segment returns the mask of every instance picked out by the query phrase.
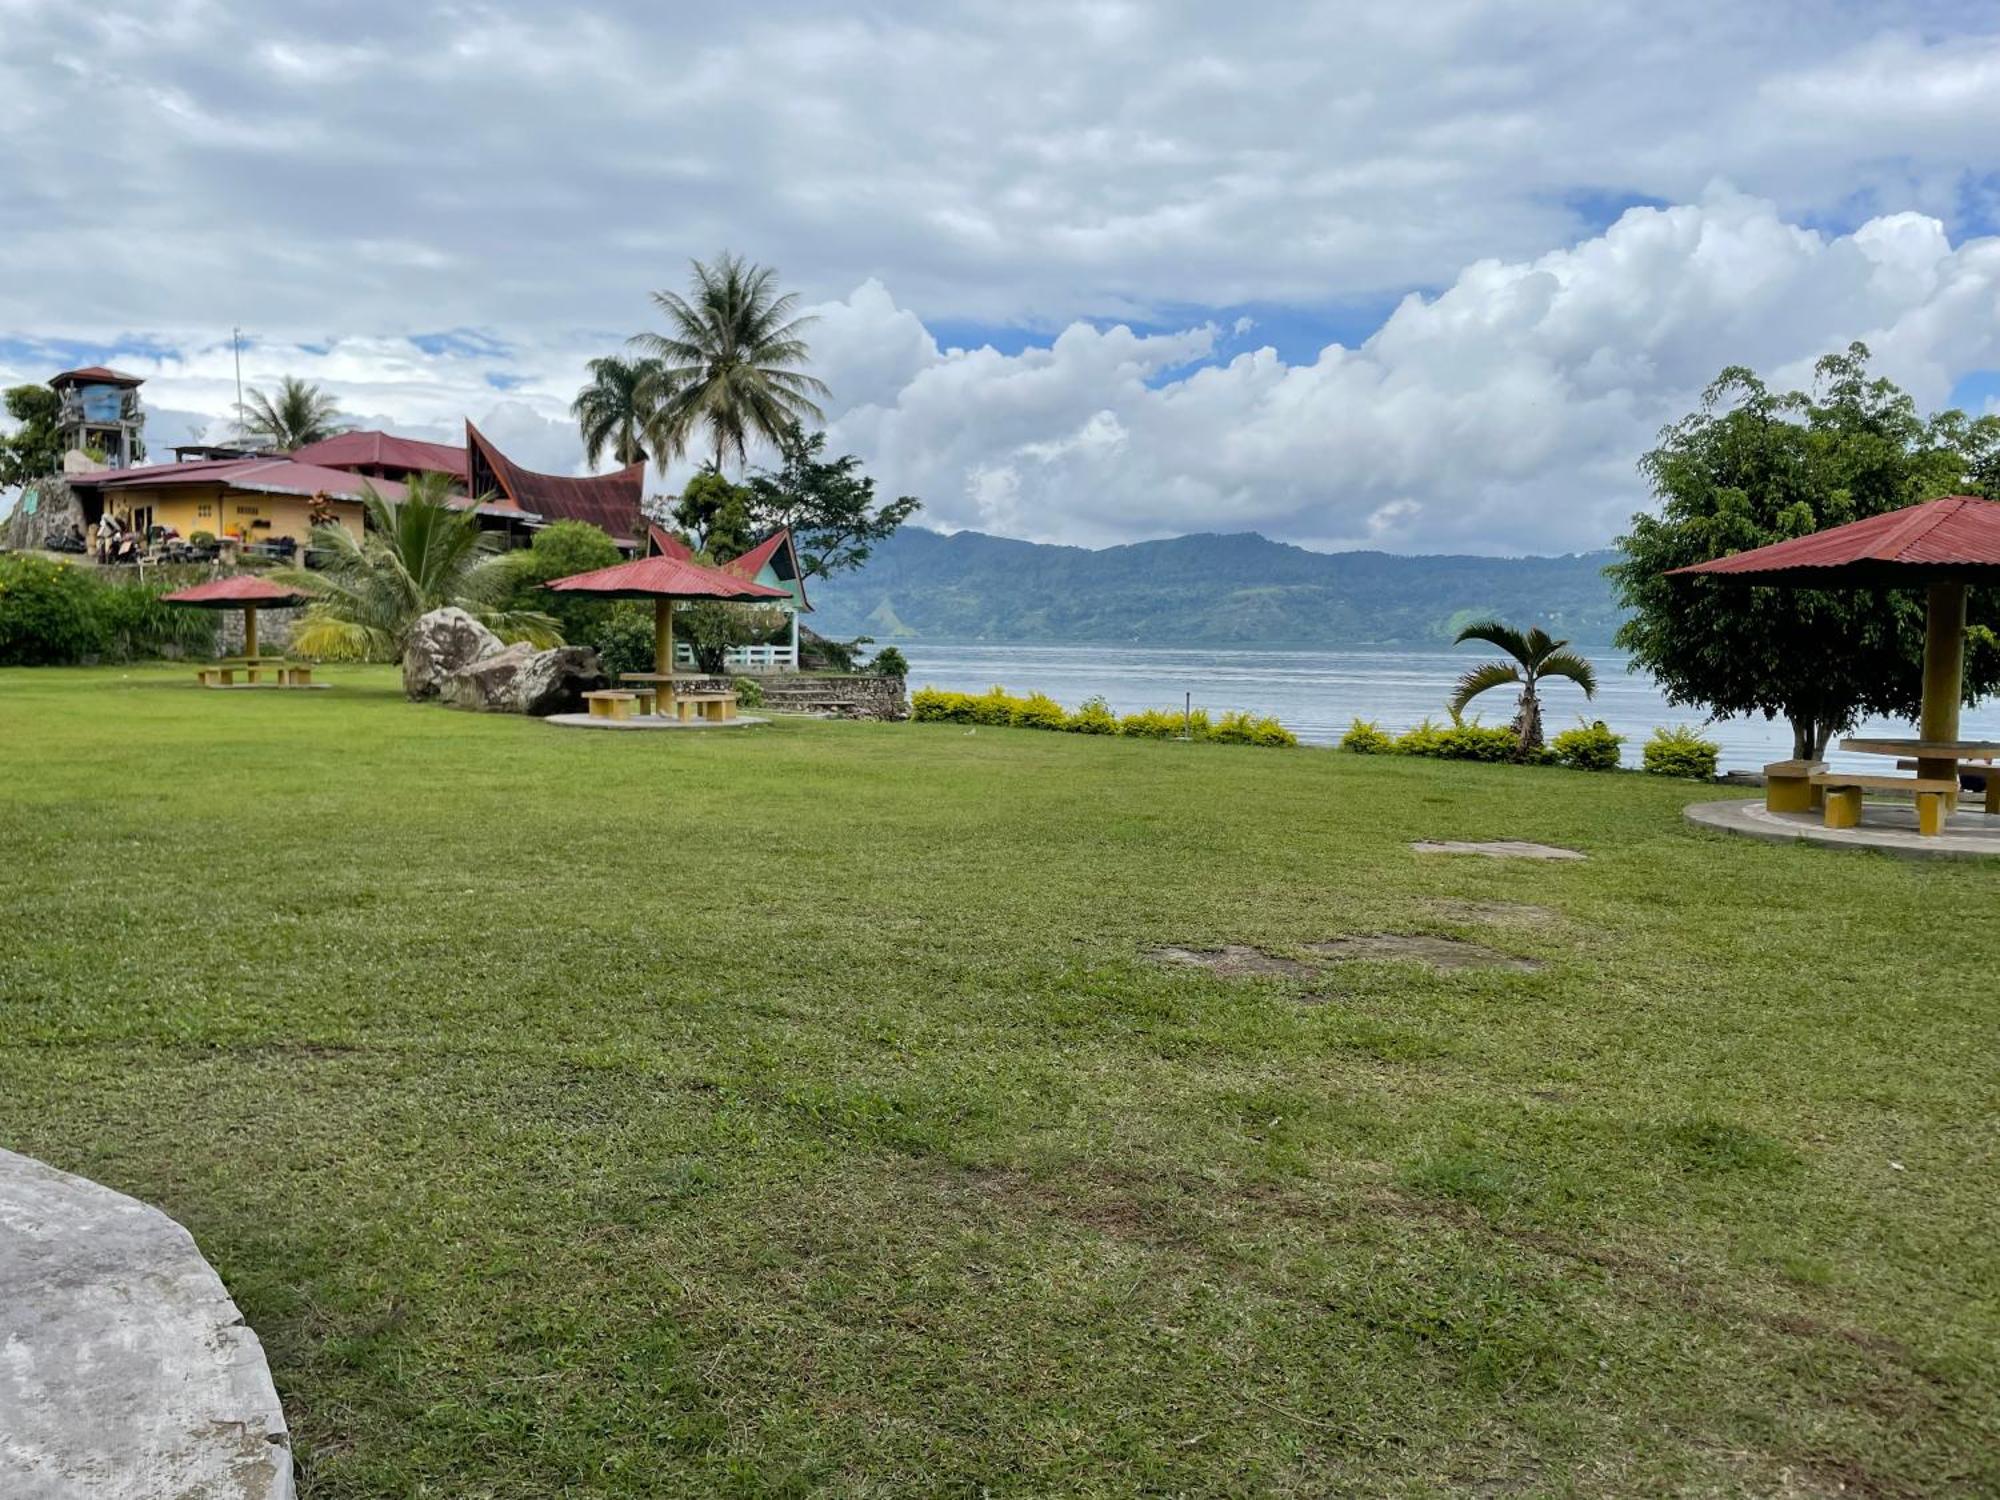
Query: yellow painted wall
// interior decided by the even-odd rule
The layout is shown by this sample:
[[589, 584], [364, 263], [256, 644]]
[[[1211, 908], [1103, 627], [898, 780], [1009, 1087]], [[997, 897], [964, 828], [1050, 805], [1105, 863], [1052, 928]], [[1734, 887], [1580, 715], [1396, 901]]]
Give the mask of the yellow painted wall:
[[[175, 527], [184, 539], [201, 530], [219, 536], [240, 529], [250, 542], [269, 541], [290, 537], [302, 545], [308, 541], [311, 528], [309, 501], [295, 496], [225, 492], [217, 488], [174, 486], [151, 491], [138, 489], [116, 491], [107, 496], [107, 509], [122, 520], [128, 520], [135, 511], [151, 505], [153, 524]], [[357, 501], [329, 501], [337, 520], [357, 539], [363, 534], [363, 508]], [[254, 525], [257, 520], [269, 521], [267, 528]]]

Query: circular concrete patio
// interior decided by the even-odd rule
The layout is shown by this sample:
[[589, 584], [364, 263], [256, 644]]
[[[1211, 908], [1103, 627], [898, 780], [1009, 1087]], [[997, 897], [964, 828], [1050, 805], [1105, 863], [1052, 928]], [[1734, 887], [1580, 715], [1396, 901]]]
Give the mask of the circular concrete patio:
[[1766, 809], [1761, 799], [1744, 798], [1690, 804], [1684, 811], [1688, 820], [1703, 827], [1772, 842], [1801, 842], [1837, 848], [1872, 850], [1906, 858], [1951, 859], [2000, 858], [2000, 817], [1962, 806], [1948, 817], [1945, 832], [1932, 838], [1919, 834], [1913, 805], [1877, 802], [1864, 803], [1861, 826], [1849, 829], [1828, 829], [1819, 813], [1775, 813]]
[[585, 713], [547, 715], [543, 722], [563, 727], [627, 731], [666, 730], [682, 731], [723, 730], [756, 726], [768, 723], [767, 718], [740, 716], [727, 720], [690, 719], [685, 721], [656, 714], [623, 719], [595, 716]]

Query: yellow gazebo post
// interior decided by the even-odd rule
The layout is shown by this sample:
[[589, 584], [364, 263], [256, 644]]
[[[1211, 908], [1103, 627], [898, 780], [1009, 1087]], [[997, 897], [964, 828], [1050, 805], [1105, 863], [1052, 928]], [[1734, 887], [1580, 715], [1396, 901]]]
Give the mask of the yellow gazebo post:
[[[1967, 622], [1967, 584], [1947, 581], [1928, 585], [1919, 738], [1924, 741], [1949, 743], [1958, 740], [1963, 683], [1964, 644]], [[1957, 763], [1954, 758], [1917, 757], [1917, 777], [1957, 780]], [[1947, 801], [1956, 804], [1955, 793]]]

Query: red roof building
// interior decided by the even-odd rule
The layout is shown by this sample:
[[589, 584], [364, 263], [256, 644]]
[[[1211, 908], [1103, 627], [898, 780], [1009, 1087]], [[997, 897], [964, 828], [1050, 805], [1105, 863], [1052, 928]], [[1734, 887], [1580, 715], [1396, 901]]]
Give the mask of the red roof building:
[[1901, 586], [1938, 581], [2000, 581], [2000, 502], [1969, 496], [1947, 496], [1837, 527], [1671, 571], [1675, 574], [1719, 575], [1748, 583], [1771, 581], [1804, 587], [1872, 585]]
[[645, 464], [637, 463], [611, 474], [591, 476], [561, 476], [539, 473], [512, 463], [469, 420], [466, 425], [467, 482], [471, 494], [527, 514], [545, 523], [561, 520], [583, 521], [600, 527], [625, 549], [635, 548], [646, 527], [641, 508]]
[[295, 449], [290, 456], [296, 461], [401, 482], [415, 473], [444, 473], [464, 486], [468, 469], [467, 450], [462, 447], [402, 437], [382, 431], [350, 431]]

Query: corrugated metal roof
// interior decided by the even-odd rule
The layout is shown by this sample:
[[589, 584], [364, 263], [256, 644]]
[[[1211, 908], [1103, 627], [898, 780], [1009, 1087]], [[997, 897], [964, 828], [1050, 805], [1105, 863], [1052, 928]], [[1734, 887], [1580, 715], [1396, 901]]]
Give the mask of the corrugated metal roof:
[[253, 575], [242, 574], [221, 578], [162, 596], [164, 602], [202, 607], [223, 608], [254, 606], [284, 607], [305, 602], [307, 595]]
[[1673, 575], [1703, 574], [1752, 583], [1790, 584], [1803, 587], [1909, 583], [1963, 579], [2000, 578], [2000, 502], [1967, 496], [1949, 496], [1793, 539], [1674, 570]]
[[[812, 610], [807, 597], [804, 577], [789, 528], [780, 527], [747, 552], [722, 565], [725, 570], [754, 579], [766, 564], [771, 563], [782, 553], [788, 558], [792, 570], [795, 600], [803, 609]], [[784, 577], [783, 571], [779, 569], [779, 576]]]
[[290, 455], [294, 461], [347, 470], [366, 466], [450, 474], [463, 481], [468, 473], [467, 455], [463, 447], [402, 437], [381, 430], [349, 431], [296, 449]]
[[739, 600], [790, 599], [788, 592], [763, 585], [688, 560], [664, 556], [652, 556], [602, 569], [551, 581], [544, 586], [557, 592], [575, 592], [611, 597]]
[[384, 479], [369, 479], [341, 470], [300, 463], [285, 457], [268, 458], [222, 459], [101, 471], [71, 477], [72, 487], [103, 490], [147, 489], [192, 485], [218, 485], [234, 491], [292, 495], [358, 501], [365, 485], [373, 488], [386, 499], [401, 500], [407, 491], [401, 483]]
[[690, 562], [693, 557], [692, 549], [677, 536], [656, 524], [648, 524], [648, 534], [653, 548], [658, 554]]
[[645, 464], [637, 463], [610, 475], [564, 476], [541, 474], [512, 463], [468, 421], [466, 425], [469, 486], [476, 491], [485, 488], [489, 475], [493, 486], [506, 501], [547, 521], [581, 520], [598, 526], [628, 548], [640, 534], [643, 523], [640, 508]]
[[47, 383], [53, 388], [61, 389], [62, 385], [84, 383], [109, 384], [135, 387], [143, 383], [143, 378], [114, 370], [103, 366], [90, 366], [62, 372], [51, 377]]

